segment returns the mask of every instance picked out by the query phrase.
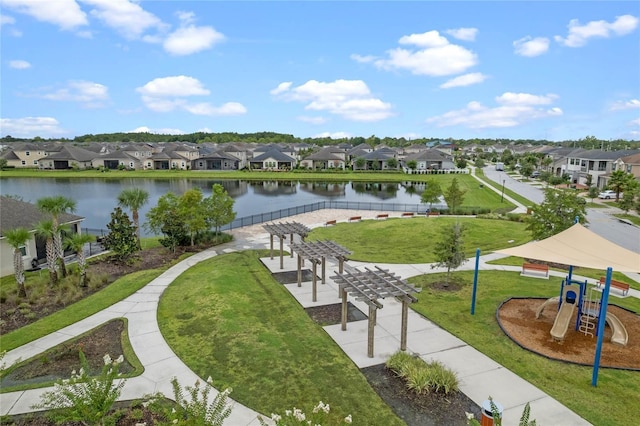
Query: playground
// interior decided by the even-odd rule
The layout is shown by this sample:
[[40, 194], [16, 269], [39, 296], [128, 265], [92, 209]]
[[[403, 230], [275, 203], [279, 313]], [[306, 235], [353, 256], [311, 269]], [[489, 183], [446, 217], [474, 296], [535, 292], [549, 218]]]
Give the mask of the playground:
[[[503, 303], [496, 314], [501, 327], [509, 337], [521, 347], [549, 358], [579, 364], [592, 366], [596, 349], [596, 337], [576, 330], [574, 326], [577, 320], [578, 310], [574, 309], [569, 320], [569, 326], [562, 340], [558, 340], [550, 334], [558, 314], [557, 301], [554, 306], [549, 305], [542, 310], [540, 316], [536, 319], [536, 314], [540, 307], [548, 300], [544, 298], [512, 298]], [[608, 305], [607, 315], [613, 314], [623, 325], [628, 335], [628, 340], [626, 346], [611, 342], [612, 330], [609, 326], [605, 327], [600, 366], [609, 368], [640, 369], [640, 316], [613, 305]]]

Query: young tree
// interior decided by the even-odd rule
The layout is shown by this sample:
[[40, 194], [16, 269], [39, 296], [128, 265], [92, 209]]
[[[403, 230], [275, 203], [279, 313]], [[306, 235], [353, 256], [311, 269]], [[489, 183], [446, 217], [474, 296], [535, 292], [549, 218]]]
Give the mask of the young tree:
[[53, 222], [50, 220], [46, 220], [38, 223], [35, 228], [37, 235], [45, 240], [46, 258], [49, 275], [49, 281], [52, 286], [58, 283], [58, 275], [56, 270], [57, 252], [54, 241], [55, 232], [53, 226]]
[[527, 230], [531, 231], [533, 238], [537, 240], [543, 239], [556, 234], [565, 230], [574, 225], [577, 216], [579, 223], [583, 224], [587, 222], [586, 217], [586, 204], [584, 198], [580, 197], [575, 191], [564, 189], [557, 189], [549, 187], [544, 189], [545, 199], [541, 204], [533, 206], [532, 211], [532, 215], [528, 217], [528, 221]]
[[398, 165], [398, 160], [395, 158], [389, 158], [386, 162], [388, 170], [389, 169], [397, 169]]
[[14, 249], [13, 254], [13, 259], [14, 275], [18, 289], [18, 297], [22, 298], [26, 298], [27, 296], [25, 284], [25, 279], [22, 249], [26, 244], [30, 237], [29, 231], [25, 228], [20, 227], [4, 232], [4, 236], [8, 244]]
[[459, 187], [458, 181], [455, 176], [452, 181], [450, 186], [445, 190], [444, 197], [446, 202], [452, 213], [455, 213], [458, 207], [463, 203], [466, 190], [461, 190]]
[[138, 244], [138, 248], [141, 248], [140, 239], [139, 210], [148, 202], [149, 196], [148, 192], [139, 188], [132, 188], [130, 189], [125, 189], [119, 194], [118, 199], [119, 206], [129, 209], [132, 213], [133, 222], [136, 228], [136, 236]]
[[415, 171], [417, 167], [417, 161], [415, 160], [408, 160], [406, 164], [408, 168], [412, 170], [413, 171]]
[[86, 257], [84, 251], [84, 246], [88, 243], [94, 241], [94, 236], [87, 234], [73, 233], [73, 235], [65, 239], [65, 247], [75, 252], [77, 256], [78, 269], [80, 276], [80, 287], [87, 287], [87, 281], [86, 277], [87, 273]]
[[199, 189], [194, 188], [185, 192], [179, 199], [180, 216], [184, 218], [184, 227], [190, 238], [190, 245], [195, 246], [195, 239], [198, 234], [208, 229], [208, 225], [206, 221], [206, 213], [203, 201], [203, 194]]
[[464, 252], [464, 237], [465, 227], [461, 224], [457, 222], [448, 227], [443, 229], [441, 233], [440, 238], [436, 243], [433, 250], [437, 261], [431, 268], [442, 267], [446, 267], [447, 271], [445, 287], [449, 284], [450, 271], [459, 267], [468, 260]]
[[63, 196], [53, 196], [49, 197], [45, 197], [37, 200], [37, 205], [40, 210], [51, 215], [54, 232], [54, 244], [56, 251], [57, 259], [62, 277], [66, 277], [67, 275], [63, 249], [61, 232], [59, 228], [59, 215], [66, 213], [73, 213], [76, 209], [76, 201]]
[[421, 195], [421, 203], [429, 203], [429, 211], [431, 211], [433, 203], [438, 202], [442, 194], [442, 190], [439, 183], [437, 179], [431, 178], [425, 182], [426, 186], [424, 190]]
[[618, 206], [626, 213], [633, 208], [634, 203], [635, 195], [634, 191], [630, 190], [626, 190], [623, 194], [623, 196], [619, 201]]
[[138, 251], [138, 245], [136, 237], [136, 229], [127, 215], [120, 207], [116, 207], [111, 214], [111, 221], [106, 225], [110, 232], [105, 236], [103, 244], [105, 248], [113, 252], [113, 257], [119, 262], [131, 262], [131, 256]]
[[210, 226], [214, 227], [216, 238], [216, 240], [222, 226], [232, 222], [235, 218], [236, 214], [233, 210], [233, 208], [235, 201], [227, 192], [222, 185], [214, 184], [212, 190], [212, 196], [205, 200], [206, 212], [207, 210], [206, 216]]
[[599, 191], [597, 187], [595, 186], [589, 186], [588, 192], [587, 196], [590, 198], [592, 203], [593, 203], [593, 200], [598, 197]]
[[187, 233], [184, 226], [184, 223], [179, 206], [179, 198], [171, 192], [160, 197], [156, 206], [150, 209], [146, 216], [147, 218], [146, 226], [152, 233], [165, 235], [160, 239], [160, 243], [174, 252], [177, 246], [181, 245], [187, 238]]

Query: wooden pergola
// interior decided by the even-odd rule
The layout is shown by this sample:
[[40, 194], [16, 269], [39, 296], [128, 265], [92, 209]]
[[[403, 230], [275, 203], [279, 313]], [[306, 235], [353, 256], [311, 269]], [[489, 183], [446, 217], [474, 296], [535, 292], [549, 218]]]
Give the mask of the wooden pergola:
[[[294, 233], [300, 236], [303, 241], [312, 230], [303, 224], [297, 222], [285, 223], [264, 224], [263, 227], [270, 235], [270, 258], [273, 259], [273, 255], [274, 235], [278, 236], [280, 240], [280, 269], [284, 269], [283, 256], [283, 244], [288, 235], [290, 235], [290, 240], [292, 244], [294, 240]], [[293, 257], [293, 251], [290, 256]]]
[[368, 357], [373, 358], [374, 334], [374, 327], [376, 323], [377, 310], [383, 307], [379, 300], [390, 296], [402, 301], [401, 350], [406, 351], [407, 333], [408, 305], [418, 300], [411, 294], [420, 292], [421, 288], [416, 288], [389, 271], [376, 266], [374, 270], [365, 267], [365, 272], [355, 268], [350, 268], [344, 273], [339, 273], [331, 278], [339, 285], [342, 301], [342, 331], [346, 330], [347, 318], [347, 294], [352, 295], [356, 300], [365, 302], [369, 306], [368, 325]]
[[321, 263], [321, 282], [325, 285], [326, 257], [332, 257], [338, 260], [340, 274], [343, 271], [346, 258], [351, 252], [333, 241], [322, 241], [294, 243], [290, 245], [292, 253], [297, 253], [298, 257], [297, 271], [298, 273], [298, 287], [301, 287], [302, 277], [302, 270], [303, 260], [308, 260], [313, 264], [312, 277], [312, 301], [317, 302], [317, 265]]

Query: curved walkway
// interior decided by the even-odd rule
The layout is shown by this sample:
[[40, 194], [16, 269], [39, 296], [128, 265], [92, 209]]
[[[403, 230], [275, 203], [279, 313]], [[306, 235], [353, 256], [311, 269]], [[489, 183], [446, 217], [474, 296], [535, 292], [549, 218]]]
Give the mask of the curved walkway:
[[[219, 254], [248, 249], [269, 248], [269, 236], [260, 225], [233, 230], [234, 241], [196, 254], [175, 265], [134, 294], [104, 310], [76, 323], [8, 352], [4, 359], [7, 365], [29, 358], [115, 318], [124, 317], [129, 321], [129, 336], [134, 350], [145, 369], [142, 375], [127, 379], [120, 400], [128, 400], [159, 392], [171, 398], [172, 392], [170, 381], [175, 375], [182, 385], [191, 385], [200, 378], [175, 355], [161, 335], [157, 321], [157, 309], [161, 294], [174, 279], [195, 264]], [[554, 399], [502, 366], [411, 310], [409, 324], [408, 350], [426, 359], [437, 359], [458, 373], [461, 379], [463, 392], [480, 405], [489, 395], [504, 406], [504, 424], [516, 424], [525, 404], [530, 401], [533, 415], [540, 424], [571, 425], [590, 424]], [[379, 313], [376, 329], [376, 358], [366, 358], [367, 320], [348, 324], [348, 331], [341, 331], [339, 326], [326, 326], [326, 330], [359, 367], [381, 363], [399, 348], [400, 334], [399, 326], [400, 304], [392, 300], [386, 300], [384, 310]], [[34, 411], [31, 407], [48, 388], [0, 394], [0, 415], [11, 415]], [[379, 212], [366, 211], [328, 210], [290, 218], [311, 227], [322, 226], [327, 220], [336, 219], [343, 221], [354, 215], [374, 218]], [[337, 286], [327, 278], [327, 285], [319, 289], [317, 302], [310, 303], [310, 285], [287, 285], [292, 294], [304, 306], [337, 303]], [[422, 274], [440, 272], [429, 264], [374, 264], [391, 271], [404, 278]], [[226, 424], [232, 425], [258, 425], [258, 413], [234, 401], [232, 413]], [[519, 270], [518, 267], [487, 265], [487, 261], [500, 257], [494, 253], [481, 257], [480, 269]], [[264, 258], [263, 263], [274, 272], [281, 272], [279, 258], [275, 255], [274, 259]], [[285, 256], [285, 270], [297, 270], [297, 260]], [[374, 266], [368, 263], [350, 262], [351, 267]], [[464, 269], [473, 269], [475, 261], [466, 262]]]

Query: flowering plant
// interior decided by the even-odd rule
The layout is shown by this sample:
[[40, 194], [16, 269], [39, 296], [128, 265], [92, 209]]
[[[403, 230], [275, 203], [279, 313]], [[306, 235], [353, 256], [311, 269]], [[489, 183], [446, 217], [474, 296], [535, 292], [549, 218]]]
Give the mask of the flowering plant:
[[[274, 414], [271, 415], [271, 421], [277, 426], [326, 426], [330, 424], [327, 416], [330, 411], [330, 405], [320, 401], [312, 410], [309, 415], [305, 414], [301, 409], [294, 407], [290, 410], [285, 410], [284, 415]], [[352, 424], [352, 416], [348, 415], [343, 419], [341, 423], [348, 424]], [[265, 426], [269, 424], [262, 417], [258, 417], [260, 425]]]

